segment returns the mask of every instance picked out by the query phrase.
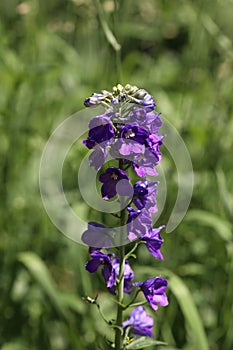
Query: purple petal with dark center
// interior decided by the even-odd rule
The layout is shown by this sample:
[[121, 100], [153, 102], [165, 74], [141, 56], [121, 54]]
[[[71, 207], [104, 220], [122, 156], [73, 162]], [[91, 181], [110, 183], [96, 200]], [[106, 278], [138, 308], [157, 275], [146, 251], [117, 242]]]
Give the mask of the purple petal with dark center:
[[116, 190], [116, 184], [112, 182], [108, 182], [110, 183], [104, 183], [101, 188], [101, 191], [102, 197], [105, 201], [106, 200], [113, 198], [116, 194], [117, 193]]

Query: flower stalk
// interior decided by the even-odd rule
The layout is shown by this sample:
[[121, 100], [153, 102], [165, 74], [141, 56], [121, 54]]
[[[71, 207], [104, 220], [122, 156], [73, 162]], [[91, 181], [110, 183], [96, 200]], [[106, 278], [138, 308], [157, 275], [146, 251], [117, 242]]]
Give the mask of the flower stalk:
[[[116, 325], [120, 327], [121, 327], [123, 320], [123, 310], [124, 288], [124, 280], [125, 258], [125, 247], [126, 246], [122, 245], [118, 248], [120, 264], [119, 275], [119, 280], [117, 290], [117, 302], [118, 300], [117, 308], [117, 312]], [[115, 349], [117, 350], [121, 350], [122, 344], [122, 336], [121, 332], [118, 327], [115, 330]], [[125, 216], [126, 213], [124, 207], [121, 211], [120, 216], [121, 238], [124, 234]], [[119, 161], [119, 168], [122, 169], [123, 167], [123, 162], [121, 158]], [[123, 200], [120, 199], [121, 204], [123, 207]]]
[[[102, 199], [106, 201], [119, 197], [120, 210], [112, 215], [120, 220], [120, 227], [108, 227], [95, 222], [89, 222], [87, 230], [83, 233], [82, 240], [88, 245], [91, 258], [86, 265], [86, 270], [94, 274], [100, 267], [108, 291], [115, 296], [115, 301], [117, 305], [117, 313], [115, 322], [109, 326], [115, 331], [114, 339], [110, 341], [114, 350], [123, 350], [128, 343], [134, 341], [134, 338], [130, 339], [128, 335], [153, 337], [154, 318], [148, 314], [142, 305], [147, 302], [155, 312], [159, 307], [168, 305], [166, 293], [167, 281], [160, 276], [154, 277], [142, 282], [132, 282], [134, 278], [134, 272], [130, 265], [130, 260], [137, 257], [136, 251], [139, 245], [143, 244], [150, 254], [156, 259], [164, 259], [160, 249], [164, 241], [160, 233], [164, 226], [153, 228], [152, 214], [157, 211], [156, 197], [158, 182], [146, 179], [146, 175], [157, 176], [155, 167], [161, 160], [162, 156], [160, 150], [163, 137], [158, 131], [161, 125], [160, 114], [154, 113], [155, 103], [151, 95], [146, 91], [130, 85], [123, 86], [119, 84], [110, 91], [103, 90], [99, 93], [95, 93], [84, 101], [85, 107], [93, 107], [100, 104], [106, 108], [104, 114], [93, 117], [89, 124], [88, 138], [83, 141], [84, 145], [92, 151], [89, 158], [90, 165], [100, 172], [99, 180], [102, 184], [101, 189]], [[111, 166], [103, 171], [103, 166], [109, 155], [117, 162], [116, 166]], [[128, 169], [132, 170], [141, 180], [134, 182], [126, 171]], [[128, 304], [124, 304], [124, 297], [125, 293], [132, 295], [133, 288], [137, 288]], [[134, 308], [128, 319], [124, 320], [124, 312], [130, 308]], [[146, 301], [137, 301], [138, 292], [143, 292]], [[133, 246], [129, 252], [125, 253], [125, 245], [134, 242]], [[110, 249], [117, 247], [117, 253], [111, 253]]]
[[[123, 320], [123, 307], [122, 307], [124, 295], [124, 274], [125, 256], [124, 258], [125, 252], [125, 247], [120, 245], [119, 249], [120, 265], [120, 270], [118, 287], [117, 296], [118, 303], [117, 306], [117, 314], [116, 325], [120, 327], [121, 327]], [[117, 350], [121, 350], [122, 338], [121, 332], [117, 327], [115, 330], [115, 349]]]

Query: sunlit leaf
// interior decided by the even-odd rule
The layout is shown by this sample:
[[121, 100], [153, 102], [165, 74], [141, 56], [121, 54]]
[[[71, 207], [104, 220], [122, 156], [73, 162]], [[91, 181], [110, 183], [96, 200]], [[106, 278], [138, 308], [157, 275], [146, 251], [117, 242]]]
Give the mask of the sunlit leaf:
[[1, 350], [27, 350], [27, 347], [23, 345], [18, 342], [11, 342], [4, 344], [1, 348]]
[[141, 337], [133, 341], [128, 345], [127, 345], [125, 349], [129, 350], [138, 349], [143, 349], [153, 345], [167, 345], [166, 343], [154, 340], [147, 337]]

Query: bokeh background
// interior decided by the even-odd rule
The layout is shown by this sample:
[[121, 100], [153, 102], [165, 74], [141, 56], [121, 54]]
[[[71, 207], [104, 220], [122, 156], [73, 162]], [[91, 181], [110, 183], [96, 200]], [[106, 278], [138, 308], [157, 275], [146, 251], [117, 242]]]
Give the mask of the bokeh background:
[[[155, 316], [155, 337], [168, 343], [166, 349], [205, 350], [231, 350], [233, 346], [233, 243], [232, 236], [233, 200], [233, 173], [232, 169], [233, 139], [233, 69], [232, 22], [233, 0], [176, 0], [128, 0], [116, 2], [109, 0], [30, 0], [23, 2], [15, 0], [0, 0], [0, 86], [0, 161], [1, 165], [0, 208], [1, 233], [0, 247], [0, 345], [2, 350], [64, 350], [68, 349], [91, 350], [101, 348], [101, 338], [111, 335], [99, 317], [96, 307], [85, 303], [81, 296], [97, 296], [108, 319], [114, 318], [114, 307], [102, 284], [101, 275], [89, 275], [84, 268], [88, 256], [86, 247], [79, 245], [62, 235], [50, 221], [42, 205], [38, 183], [39, 164], [43, 149], [51, 133], [60, 122], [83, 107], [83, 100], [93, 92], [111, 88], [117, 82], [116, 55], [101, 26], [100, 19], [115, 33], [121, 46], [121, 82], [143, 87], [153, 95], [157, 103], [157, 108], [177, 129], [188, 147], [194, 167], [195, 186], [188, 214], [175, 231], [164, 236], [165, 242], [163, 248], [164, 262], [157, 262], [142, 249], [134, 266], [137, 280], [142, 280], [159, 273], [170, 278], [169, 307], [161, 309], [155, 314], [148, 309], [148, 313]], [[64, 190], [72, 206], [80, 209], [85, 217], [95, 220], [98, 215], [86, 206], [77, 190], [77, 167], [87, 150], [77, 146], [69, 152], [63, 170]], [[175, 165], [165, 149], [163, 162], [168, 188], [166, 205], [158, 224], [166, 223], [173, 208], [177, 193], [177, 177]]]

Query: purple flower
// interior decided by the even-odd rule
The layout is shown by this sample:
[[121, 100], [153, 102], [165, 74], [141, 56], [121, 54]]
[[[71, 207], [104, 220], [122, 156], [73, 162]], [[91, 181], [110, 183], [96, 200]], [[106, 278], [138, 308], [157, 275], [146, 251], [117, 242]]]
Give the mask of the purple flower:
[[[127, 259], [125, 262], [124, 269], [124, 292], [128, 294], [131, 294], [132, 290], [132, 286], [131, 282], [134, 278], [134, 272], [130, 266], [130, 265]], [[119, 260], [117, 257], [113, 262], [113, 267], [115, 270], [117, 276], [119, 275], [119, 271], [120, 267]]]
[[95, 148], [93, 147], [97, 144], [101, 144], [103, 142], [108, 141], [108, 144], [113, 139], [114, 135], [114, 129], [112, 124], [109, 118], [104, 115], [100, 115], [93, 118], [89, 123], [89, 131], [87, 140], [84, 140], [83, 143], [85, 145], [90, 149]]
[[88, 138], [95, 141], [99, 143], [112, 139], [114, 136], [114, 129], [109, 117], [103, 114], [104, 115], [97, 116], [92, 119], [89, 123], [89, 133]]
[[146, 118], [146, 123], [148, 127], [148, 130], [152, 133], [157, 133], [159, 128], [162, 126], [162, 122], [160, 117], [160, 113], [157, 113], [153, 111], [151, 111], [147, 113]]
[[160, 253], [160, 249], [164, 241], [160, 234], [160, 232], [165, 226], [163, 225], [158, 228], [152, 229], [149, 230], [141, 239], [146, 242], [146, 246], [149, 252], [156, 258], [163, 260], [163, 256], [161, 252]]
[[128, 143], [124, 142], [120, 139], [117, 139], [114, 144], [111, 145], [110, 153], [112, 157], [116, 159], [118, 158], [122, 158], [123, 155], [125, 159], [133, 162], [133, 167], [138, 176], [143, 177], [147, 175], [154, 176], [158, 175], [154, 165], [158, 164], [161, 159], [161, 154], [158, 150], [157, 153], [154, 149], [150, 149], [143, 145], [132, 140], [128, 140]]
[[150, 132], [155, 133], [156, 133], [161, 126], [162, 126], [162, 122], [160, 117], [160, 113], [155, 113], [154, 111], [150, 111], [152, 112], [147, 113], [147, 124], [148, 124], [150, 128]]
[[142, 152], [142, 148], [141, 145], [145, 144], [148, 137], [149, 137], [149, 132], [144, 129], [140, 127], [131, 125], [130, 124], [125, 126], [121, 129], [120, 139], [120, 143], [118, 140], [118, 149], [120, 154], [123, 155], [132, 155], [130, 154], [135, 153], [137, 154]]
[[151, 214], [146, 210], [138, 210], [131, 208], [133, 207], [128, 207], [127, 209], [129, 213], [127, 223], [128, 239], [131, 241], [138, 238], [143, 236], [146, 235], [151, 228], [152, 226], [152, 221]]
[[[92, 260], [88, 261], [86, 265], [86, 269], [91, 273], [96, 272], [101, 265], [102, 267], [102, 274], [105, 280], [108, 289], [112, 294], [116, 294], [116, 290], [117, 278], [119, 275], [120, 266], [119, 262], [119, 258], [112, 254], [106, 254], [97, 249], [90, 248]], [[131, 283], [134, 278], [134, 273], [128, 261], [126, 259], [124, 269], [124, 292], [131, 295], [132, 289], [132, 285]], [[102, 225], [97, 224], [100, 228]]]
[[133, 125], [139, 125], [149, 132], [152, 133], [157, 133], [159, 128], [162, 126], [162, 122], [160, 118], [160, 113], [158, 113], [158, 114], [153, 111], [149, 111], [149, 112], [144, 108], [137, 108], [139, 109], [134, 109], [130, 111], [128, 118], [128, 122]]
[[[94, 147], [92, 147], [93, 149], [93, 151], [89, 157], [89, 162], [90, 166], [93, 166], [97, 171], [100, 170], [104, 163], [107, 158], [108, 152], [107, 154], [107, 149], [100, 146], [99, 144], [95, 143]], [[101, 145], [103, 146], [103, 142]], [[85, 145], [89, 148], [87, 145], [87, 144]], [[89, 140], [88, 145], [90, 142]]]
[[153, 335], [152, 330], [154, 325], [154, 321], [152, 317], [148, 315], [143, 307], [144, 306], [137, 306], [132, 312], [129, 316], [129, 319], [122, 323], [122, 327], [124, 328], [130, 326], [132, 327], [132, 333], [135, 335], [153, 337]]
[[157, 211], [156, 200], [156, 195], [158, 182], [152, 182], [148, 180], [142, 180], [137, 182], [136, 182], [134, 186], [134, 191], [133, 202], [138, 209], [140, 210], [146, 207], [147, 210], [151, 213], [153, 213]]
[[144, 144], [146, 140], [149, 136], [149, 132], [141, 127], [134, 125], [129, 124], [125, 126], [124, 126], [121, 131], [121, 139], [122, 137], [123, 141], [127, 141], [127, 139], [132, 140], [138, 143], [143, 144]]
[[161, 146], [163, 142], [162, 141], [165, 136], [165, 135], [160, 134], [156, 133], [152, 133], [154, 134], [150, 134], [147, 139], [147, 146], [153, 150], [155, 151], [159, 151], [159, 147]]
[[135, 156], [134, 160], [133, 167], [137, 175], [141, 177], [145, 177], [147, 175], [153, 176], [157, 176], [158, 175], [154, 165], [158, 164], [161, 159], [160, 154], [158, 151], [157, 153], [150, 149], [144, 148], [144, 152]]
[[140, 125], [144, 128], [148, 130], [147, 116], [148, 114], [145, 108], [136, 108], [138, 109], [134, 109], [129, 113], [129, 117], [128, 118], [130, 123], [134, 125]]
[[117, 193], [121, 196], [131, 196], [133, 192], [132, 186], [131, 185], [129, 181], [129, 178], [126, 172], [120, 169], [112, 167], [109, 167], [106, 171], [99, 176], [99, 179], [103, 184], [101, 188], [102, 198], [106, 200], [107, 200], [114, 197]]
[[118, 153], [120, 158], [123, 154], [123, 156], [127, 156], [127, 159], [134, 161], [136, 158], [137, 157], [144, 153], [145, 149], [145, 146], [139, 143], [129, 140], [127, 141], [129, 142], [123, 142], [121, 139], [117, 140], [114, 146], [112, 147], [115, 152], [116, 156]]
[[147, 280], [144, 282], [137, 282], [132, 285], [140, 287], [143, 292], [145, 296], [145, 297], [151, 306], [155, 311], [158, 309], [158, 303], [162, 306], [166, 306], [168, 305], [168, 301], [167, 297], [165, 293], [168, 283], [166, 279], [162, 279], [161, 277], [155, 277], [157, 278], [152, 278]]
[[83, 233], [82, 237], [82, 241], [90, 247], [102, 249], [100, 248], [108, 248], [110, 245], [112, 236], [111, 233], [114, 233], [114, 229], [105, 227], [105, 226], [95, 222], [89, 222], [88, 225], [88, 229]]
[[93, 153], [90, 155], [89, 160], [90, 165], [94, 167], [97, 171], [101, 168], [105, 161], [107, 157], [107, 146], [113, 141], [114, 137], [114, 129], [112, 124], [109, 118], [105, 115], [101, 115], [93, 118], [89, 123], [89, 128], [90, 128], [87, 139], [82, 142], [88, 149], [93, 149]]
[[114, 268], [113, 269], [113, 264], [111, 260], [112, 255], [108, 253], [108, 255], [103, 253], [98, 250], [95, 250], [91, 255], [92, 260], [88, 261], [86, 265], [86, 270], [90, 272], [91, 273], [96, 272], [101, 265], [102, 267], [102, 274], [106, 282], [107, 288], [111, 290], [111, 288], [115, 285], [117, 276], [116, 277], [116, 272]]

